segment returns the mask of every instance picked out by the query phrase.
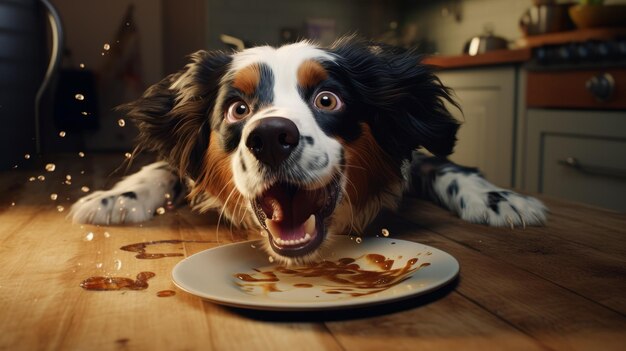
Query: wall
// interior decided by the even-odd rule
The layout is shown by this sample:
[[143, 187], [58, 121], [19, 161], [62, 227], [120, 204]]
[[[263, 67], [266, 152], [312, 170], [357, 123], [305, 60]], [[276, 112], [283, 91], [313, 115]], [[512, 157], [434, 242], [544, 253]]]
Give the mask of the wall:
[[[51, 0], [60, 13], [65, 31], [65, 47], [71, 51], [71, 57], [64, 59], [64, 67], [78, 68], [80, 63], [84, 64], [86, 69], [96, 72], [99, 101], [98, 114], [92, 118], [99, 118], [99, 126], [97, 130], [88, 130], [69, 133], [61, 143], [56, 137], [46, 149], [53, 151], [73, 149], [79, 147], [83, 150], [118, 150], [131, 151], [137, 131], [130, 122], [122, 129], [118, 124], [118, 119], [123, 117], [119, 112], [113, 111], [114, 107], [137, 98], [143, 89], [163, 78], [162, 0], [122, 0], [108, 1], [86, 0]], [[129, 5], [134, 5], [134, 12], [133, 16], [138, 35], [140, 77], [143, 85], [128, 89], [123, 77], [118, 76], [115, 69], [104, 68], [107, 61], [102, 55], [104, 43], [108, 43], [113, 47], [115, 43], [117, 31], [123, 20]], [[119, 59], [112, 64], [119, 63]]]
[[369, 0], [301, 0], [297, 1], [287, 0], [243, 1], [207, 0], [207, 20], [206, 35], [208, 48], [225, 48], [219, 40], [219, 35], [223, 33], [244, 39], [255, 45], [264, 44], [276, 45], [280, 43], [280, 29], [286, 27], [302, 29], [306, 19], [330, 19], [335, 21], [335, 31], [337, 35], [356, 32], [369, 37], [380, 33], [386, 29], [390, 21], [398, 20], [397, 1]]
[[183, 68], [188, 61], [187, 56], [195, 51], [206, 48], [206, 14], [207, 0], [184, 0], [185, 6], [181, 6], [181, 0], [162, 0], [163, 8], [162, 14], [163, 24], [163, 47], [164, 73], [167, 74], [175, 72]]
[[66, 35], [66, 46], [72, 51], [74, 64], [84, 63], [89, 68], [99, 68], [103, 62], [101, 54], [104, 43], [110, 43], [114, 40], [117, 29], [122, 20], [129, 4], [135, 4], [135, 18], [141, 38], [140, 45], [143, 68], [143, 76], [146, 82], [150, 84], [156, 82], [162, 78], [162, 35], [161, 0], [124, 0], [106, 1], [86, 0], [82, 1], [72, 0], [50, 0], [60, 13], [63, 21]]
[[[531, 0], [441, 0], [419, 1], [404, 1], [407, 15], [402, 21], [406, 24], [412, 23], [417, 25], [422, 37], [435, 43], [437, 53], [445, 55], [453, 55], [462, 53], [465, 42], [471, 37], [482, 34], [486, 25], [492, 27], [496, 35], [504, 37], [512, 41], [522, 36], [518, 26], [519, 17], [532, 5]], [[456, 7], [460, 12], [462, 20], [458, 23], [450, 12], [447, 16], [441, 14], [448, 10], [453, 12]], [[626, 3], [626, 0], [606, 0], [605, 3]]]

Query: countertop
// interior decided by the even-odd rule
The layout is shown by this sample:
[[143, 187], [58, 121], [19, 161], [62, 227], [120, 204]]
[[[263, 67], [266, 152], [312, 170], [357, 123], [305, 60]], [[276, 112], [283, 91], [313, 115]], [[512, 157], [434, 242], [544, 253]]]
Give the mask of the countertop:
[[576, 43], [590, 41], [597, 41], [610, 40], [626, 36], [626, 28], [619, 28], [598, 28], [576, 29], [575, 30], [523, 37], [516, 40], [516, 49], [496, 50], [474, 56], [465, 54], [441, 56], [435, 55], [425, 58], [424, 63], [433, 65], [441, 69], [452, 69], [522, 63], [528, 61], [532, 58], [532, 48], [547, 45], [555, 45], [569, 43]]
[[440, 69], [447, 69], [466, 68], [484, 66], [490, 66], [508, 64], [522, 63], [531, 59], [532, 52], [530, 48], [518, 49], [496, 50], [482, 54], [472, 56], [465, 54], [460, 55], [440, 56], [435, 55], [427, 57], [423, 62], [427, 64], [435, 66]]
[[[429, 294], [400, 302], [363, 309], [304, 313], [257, 312], [219, 306], [178, 290], [171, 281], [170, 273], [174, 265], [186, 256], [219, 245], [256, 238], [256, 234], [221, 226], [219, 240], [216, 236], [217, 214], [196, 215], [185, 207], [169, 211], [144, 225], [105, 227], [73, 224], [65, 218], [71, 202], [87, 192], [113, 183], [119, 175], [108, 176], [123, 158], [122, 154], [102, 156], [67, 156], [57, 158], [55, 172], [17, 169], [0, 173], [0, 337], [0, 350], [62, 349], [67, 350], [135, 349], [142, 350], [275, 350], [296, 348], [300, 350], [476, 350], [496, 349], [517, 350], [624, 350], [626, 336], [626, 215], [543, 197], [551, 212], [546, 226], [522, 229], [494, 228], [466, 223], [434, 205], [413, 199], [408, 201], [399, 213], [383, 218], [393, 238], [415, 241], [441, 249], [457, 258], [461, 266], [460, 278], [443, 288]], [[134, 278], [142, 270], [156, 273], [145, 290], [87, 291], [79, 286], [88, 277], [106, 275]], [[135, 258], [135, 253], [121, 250], [121, 246], [155, 240], [202, 240], [209, 241], [152, 247], [150, 252], [175, 252], [182, 256], [148, 260]], [[158, 298], [157, 291], [172, 290], [176, 295]]]

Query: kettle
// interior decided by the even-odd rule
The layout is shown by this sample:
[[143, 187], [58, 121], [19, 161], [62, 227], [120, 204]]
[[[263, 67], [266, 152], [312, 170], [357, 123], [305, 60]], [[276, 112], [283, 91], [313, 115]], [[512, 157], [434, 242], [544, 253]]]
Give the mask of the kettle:
[[[46, 92], [51, 87], [54, 76], [58, 69], [62, 57], [63, 37], [62, 23], [58, 12], [48, 0], [22, 0], [18, 1], [0, 1], [0, 77], [0, 126], [0, 169], [9, 169], [23, 160], [25, 154], [41, 152], [40, 138], [41, 106]], [[47, 26], [50, 26], [50, 53], [48, 54]]]
[[493, 35], [493, 28], [485, 27], [485, 34], [473, 37], [465, 43], [463, 53], [468, 55], [473, 56], [495, 50], [508, 49], [508, 41], [504, 38]]

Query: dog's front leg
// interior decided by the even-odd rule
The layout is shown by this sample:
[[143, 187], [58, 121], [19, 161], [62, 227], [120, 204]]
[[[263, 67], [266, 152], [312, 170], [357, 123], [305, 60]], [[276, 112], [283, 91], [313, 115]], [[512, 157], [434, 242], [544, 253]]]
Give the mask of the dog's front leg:
[[500, 188], [487, 181], [476, 168], [463, 167], [443, 158], [427, 156], [419, 152], [414, 152], [408, 176], [408, 192], [435, 202], [457, 214], [463, 219], [469, 222], [487, 224], [493, 226], [513, 226], [541, 225], [545, 223], [547, 208], [538, 200], [532, 197], [519, 194], [510, 190]]
[[183, 195], [183, 187], [179, 177], [166, 163], [161, 161], [153, 163], [144, 167], [138, 172], [127, 177], [116, 184], [112, 189], [105, 191], [97, 191], [78, 200], [72, 207], [70, 214], [74, 222], [81, 223], [108, 225], [130, 223], [139, 223], [149, 220], [167, 204], [173, 204]]

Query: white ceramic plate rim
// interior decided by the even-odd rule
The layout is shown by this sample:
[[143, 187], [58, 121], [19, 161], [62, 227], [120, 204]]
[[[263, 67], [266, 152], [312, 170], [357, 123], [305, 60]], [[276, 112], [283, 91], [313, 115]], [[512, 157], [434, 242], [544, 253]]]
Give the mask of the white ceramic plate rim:
[[[289, 311], [308, 311], [353, 308], [392, 302], [425, 294], [445, 285], [452, 281], [458, 274], [460, 269], [458, 261], [448, 253], [430, 246], [406, 240], [387, 238], [369, 238], [384, 243], [395, 242], [398, 247], [413, 246], [421, 251], [428, 251], [431, 255], [430, 257], [439, 261], [437, 265], [445, 265], [445, 269], [441, 274], [437, 275], [436, 280], [425, 286], [391, 295], [387, 294], [377, 294], [332, 301], [306, 302], [283, 301], [256, 296], [252, 297], [237, 288], [235, 296], [229, 296], [223, 293], [220, 288], [197, 289], [184, 278], [185, 271], [193, 268], [197, 261], [205, 260], [215, 255], [219, 252], [250, 250], [254, 246], [261, 247], [261, 240], [249, 241], [224, 245], [199, 252], [179, 262], [172, 270], [172, 279], [174, 284], [183, 291], [221, 305], [260, 310]], [[260, 261], [249, 267], [237, 268], [234, 264], [232, 268], [222, 267], [215, 269], [208, 268], [202, 278], [216, 282], [222, 279], [228, 284], [234, 283], [233, 274], [250, 270], [256, 267], [269, 265], [268, 261]], [[397, 285], [398, 286], [419, 282], [421, 270], [418, 270], [407, 280]], [[260, 249], [256, 249], [258, 256], [267, 257]], [[240, 261], [233, 261], [240, 265]], [[439, 269], [443, 267], [434, 267]]]

